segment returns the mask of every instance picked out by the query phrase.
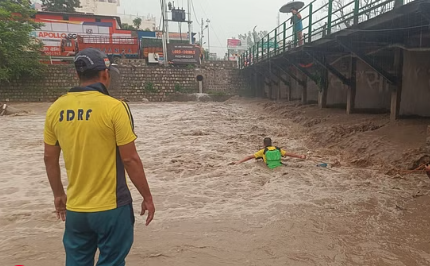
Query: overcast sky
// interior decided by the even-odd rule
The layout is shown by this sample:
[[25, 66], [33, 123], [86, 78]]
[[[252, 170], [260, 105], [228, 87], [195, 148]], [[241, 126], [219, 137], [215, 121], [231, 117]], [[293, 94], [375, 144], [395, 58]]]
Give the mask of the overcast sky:
[[[286, 0], [193, 0], [194, 9], [196, 14], [192, 13], [193, 27], [193, 32], [198, 32], [200, 27], [195, 21], [197, 16], [199, 22], [203, 17], [206, 22], [207, 17], [211, 21], [210, 36], [211, 52], [216, 52], [219, 57], [223, 56], [227, 49], [227, 38], [236, 37], [241, 33], [245, 33], [251, 30], [257, 25], [257, 31], [262, 30], [272, 31], [276, 26], [278, 10], [281, 6], [290, 1]], [[159, 23], [160, 15], [160, 0], [121, 0], [118, 12], [123, 13], [136, 15], [138, 12], [139, 16], [151, 14], [157, 17], [157, 24]], [[176, 0], [174, 6], [187, 8], [187, 0]], [[287, 20], [287, 15], [281, 13], [281, 21]], [[183, 24], [182, 32], [186, 32], [186, 24]], [[207, 42], [207, 31], [205, 34], [205, 42]], [[172, 28], [176, 25], [171, 25]]]

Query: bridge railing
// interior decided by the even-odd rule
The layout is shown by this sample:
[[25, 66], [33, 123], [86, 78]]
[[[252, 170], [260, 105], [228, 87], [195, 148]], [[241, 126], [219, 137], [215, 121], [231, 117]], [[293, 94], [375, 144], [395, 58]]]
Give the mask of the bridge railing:
[[301, 15], [303, 27], [301, 40], [294, 30], [294, 25], [290, 23], [290, 19], [285, 21], [270, 32], [239, 57], [239, 67], [244, 68], [265, 60], [296, 47], [320, 39], [333, 33], [347, 28], [353, 25], [375, 17], [393, 9], [396, 1], [402, 4], [411, 2], [415, 0], [346, 0], [341, 2], [332, 0], [322, 1], [318, 0], [314, 0], [299, 11]]

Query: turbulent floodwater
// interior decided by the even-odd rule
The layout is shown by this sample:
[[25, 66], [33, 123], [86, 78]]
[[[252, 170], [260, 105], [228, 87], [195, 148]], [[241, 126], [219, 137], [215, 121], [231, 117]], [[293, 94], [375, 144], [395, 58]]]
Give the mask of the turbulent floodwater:
[[[368, 169], [338, 168], [328, 169], [315, 167], [314, 153], [306, 148], [306, 135], [297, 135], [297, 125], [288, 120], [277, 118], [263, 112], [255, 102], [233, 100], [225, 103], [166, 103], [132, 104], [138, 138], [136, 143], [147, 173], [157, 209], [155, 221], [148, 227], [144, 227], [144, 219], [137, 219], [135, 243], [127, 261], [130, 266], [151, 265], [337, 265], [430, 265], [430, 229], [427, 203], [430, 198], [427, 193], [429, 187], [426, 179], [414, 176], [406, 179], [393, 179]], [[0, 265], [30, 265], [39, 266], [64, 264], [64, 253], [61, 240], [64, 224], [56, 220], [53, 212], [52, 195], [45, 175], [42, 154], [44, 113], [48, 104], [29, 104], [18, 107], [34, 110], [29, 116], [0, 117], [0, 137], [2, 150], [0, 157]], [[260, 149], [265, 136], [272, 136], [276, 145], [295, 153], [311, 155], [309, 160], [285, 159], [286, 167], [269, 170], [260, 162], [251, 161], [237, 166], [227, 165]], [[140, 197], [132, 187], [136, 214], [140, 204]]]

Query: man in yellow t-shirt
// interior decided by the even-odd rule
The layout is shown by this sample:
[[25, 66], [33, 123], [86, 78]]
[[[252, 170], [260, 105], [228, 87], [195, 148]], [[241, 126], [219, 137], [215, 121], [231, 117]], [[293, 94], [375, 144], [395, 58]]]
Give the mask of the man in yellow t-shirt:
[[[54, 102], [47, 112], [44, 133], [45, 150], [44, 155], [47, 174], [53, 193], [57, 217], [66, 222], [63, 241], [66, 253], [66, 266], [93, 266], [97, 247], [100, 252], [97, 265], [112, 266], [124, 265], [126, 257], [133, 243], [134, 225], [134, 215], [131, 196], [125, 174], [126, 169], [131, 180], [142, 196], [141, 215], [148, 211], [146, 226], [153, 220], [155, 210], [151, 194], [140, 158], [136, 150], [133, 117], [127, 104], [109, 96], [107, 89], [111, 82], [110, 71], [118, 71], [112, 67], [106, 54], [96, 49], [88, 48], [77, 54], [74, 62], [81, 85], [74, 88]], [[62, 150], [68, 178], [67, 197], [62, 185], [59, 160]]]
[[263, 142], [265, 148], [260, 150], [253, 155], [248, 156], [241, 160], [237, 162], [232, 163], [235, 164], [239, 164], [248, 161], [252, 159], [263, 159], [263, 160], [270, 169], [273, 169], [283, 165], [281, 161], [282, 157], [293, 157], [302, 159], [306, 159], [306, 155], [298, 155], [291, 153], [289, 153], [284, 150], [279, 148], [272, 145], [272, 141], [271, 138], [265, 138]]

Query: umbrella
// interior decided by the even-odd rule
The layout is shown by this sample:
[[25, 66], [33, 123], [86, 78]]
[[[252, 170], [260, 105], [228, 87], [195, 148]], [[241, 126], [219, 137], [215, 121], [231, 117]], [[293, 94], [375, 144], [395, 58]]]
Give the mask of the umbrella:
[[279, 12], [284, 13], [289, 13], [291, 12], [291, 8], [295, 8], [295, 9], [299, 10], [304, 6], [304, 2], [298, 1], [293, 1], [284, 5], [280, 8]]

